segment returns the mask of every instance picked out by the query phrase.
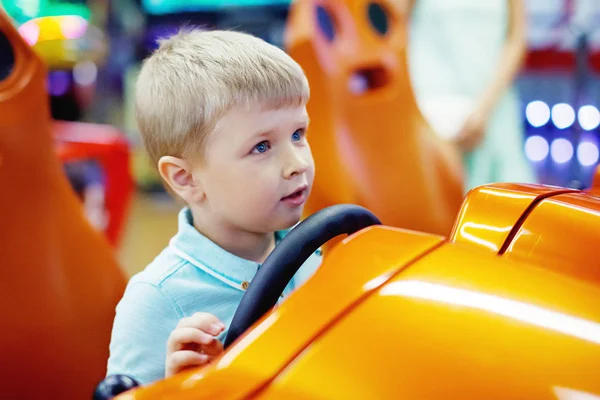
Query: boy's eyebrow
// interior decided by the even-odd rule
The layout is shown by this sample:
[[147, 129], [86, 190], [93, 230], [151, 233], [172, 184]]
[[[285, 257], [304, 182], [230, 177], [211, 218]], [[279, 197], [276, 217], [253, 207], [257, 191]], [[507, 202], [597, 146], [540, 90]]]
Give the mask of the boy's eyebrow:
[[275, 131], [274, 129], [268, 129], [270, 130], [258, 131], [254, 132], [252, 136], [252, 139], [254, 139], [262, 137], [266, 137], [271, 135], [276, 132]]
[[307, 114], [306, 116], [298, 120], [297, 119], [296, 125], [306, 125], [304, 126], [308, 127], [310, 123], [310, 119]]
[[[265, 137], [273, 134], [277, 132], [277, 129], [270, 129], [262, 131], [257, 131], [251, 136], [254, 138], [261, 137]], [[308, 127], [310, 123], [310, 119], [307, 115], [306, 118], [299, 119], [296, 123], [296, 125], [306, 125], [306, 127]]]

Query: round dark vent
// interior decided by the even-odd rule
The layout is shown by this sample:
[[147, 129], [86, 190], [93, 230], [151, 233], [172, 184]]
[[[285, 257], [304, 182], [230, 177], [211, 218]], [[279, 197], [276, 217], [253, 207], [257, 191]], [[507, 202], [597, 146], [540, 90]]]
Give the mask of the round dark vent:
[[0, 30], [0, 81], [4, 80], [9, 76], [12, 71], [14, 67], [15, 61], [15, 56], [13, 48], [9, 40], [6, 36], [2, 30]]

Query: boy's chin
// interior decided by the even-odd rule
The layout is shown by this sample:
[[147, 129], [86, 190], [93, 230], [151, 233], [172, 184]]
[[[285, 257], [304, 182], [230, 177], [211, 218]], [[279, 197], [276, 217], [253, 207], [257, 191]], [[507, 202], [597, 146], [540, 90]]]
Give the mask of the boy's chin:
[[301, 209], [297, 214], [297, 216], [294, 212], [288, 215], [280, 221], [279, 220], [278, 226], [273, 230], [277, 230], [276, 231], [289, 229], [293, 227], [299, 223], [302, 219], [303, 214]]

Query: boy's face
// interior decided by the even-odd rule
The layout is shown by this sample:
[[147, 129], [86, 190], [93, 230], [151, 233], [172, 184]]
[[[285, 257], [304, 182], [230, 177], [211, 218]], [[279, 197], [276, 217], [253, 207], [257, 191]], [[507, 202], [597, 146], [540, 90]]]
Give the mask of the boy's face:
[[205, 162], [194, 171], [202, 183], [206, 206], [216, 219], [235, 228], [255, 233], [265, 233], [291, 227], [300, 220], [306, 200], [310, 193], [314, 177], [314, 162], [306, 137], [308, 118], [305, 106], [270, 109], [257, 106], [248, 110], [240, 108], [230, 110], [219, 122], [214, 133], [207, 142]]

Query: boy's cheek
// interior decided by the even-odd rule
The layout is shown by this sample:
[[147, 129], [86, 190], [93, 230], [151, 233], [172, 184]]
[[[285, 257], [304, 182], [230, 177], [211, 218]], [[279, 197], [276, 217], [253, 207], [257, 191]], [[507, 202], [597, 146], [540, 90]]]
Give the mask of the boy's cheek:
[[310, 165], [309, 170], [309, 175], [311, 180], [310, 184], [311, 183], [316, 171], [315, 170], [315, 164], [312, 154], [308, 161], [309, 165]]
[[306, 162], [309, 164], [309, 169], [314, 176], [315, 167], [315, 163], [314, 158], [310, 149], [310, 147], [308, 147], [306, 156], [305, 157]]

